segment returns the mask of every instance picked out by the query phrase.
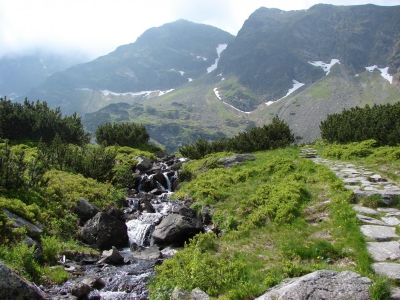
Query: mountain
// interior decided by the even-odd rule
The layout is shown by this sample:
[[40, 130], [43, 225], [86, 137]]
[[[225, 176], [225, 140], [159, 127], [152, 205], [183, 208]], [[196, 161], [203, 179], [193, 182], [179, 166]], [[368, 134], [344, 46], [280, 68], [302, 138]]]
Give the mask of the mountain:
[[234, 37], [230, 34], [217, 28], [207, 25], [193, 23], [185, 20], [178, 21], [145, 31], [134, 43], [118, 47], [114, 52], [96, 59], [90, 62], [72, 67], [65, 71], [52, 75], [42, 84], [27, 94], [28, 98], [46, 100], [50, 106], [60, 106], [65, 114], [71, 114], [76, 111], [81, 114], [97, 110], [113, 102], [113, 96], [129, 95], [141, 99], [145, 97], [159, 95], [159, 91], [167, 91], [178, 87], [207, 73], [207, 69], [212, 66], [218, 57], [217, 48], [232, 41]]
[[47, 77], [57, 72], [63, 71], [69, 67], [89, 60], [82, 54], [58, 54], [48, 51], [38, 50], [28, 54], [12, 55], [4, 56], [0, 58], [0, 87], [0, 95], [6, 96], [10, 99], [14, 99], [27, 93], [32, 88], [46, 81]]
[[254, 110], [259, 103], [281, 99], [293, 85], [293, 80], [306, 84], [311, 84], [324, 77], [325, 73], [322, 69], [314, 66], [310, 62], [322, 61], [328, 63], [333, 59], [338, 59], [340, 63], [349, 67], [354, 74], [364, 71], [366, 67], [376, 65], [383, 67], [388, 67], [391, 75], [400, 71], [400, 7], [381, 7], [373, 5], [349, 6], [337, 6], [322, 4], [318, 4], [307, 10], [295, 11], [284, 11], [277, 9], [260, 8], [254, 12], [244, 24], [234, 41], [228, 46], [219, 62], [218, 71], [223, 73], [225, 77], [237, 76], [237, 83], [254, 93], [251, 106], [247, 98], [234, 101], [233, 97], [226, 97], [226, 101], [239, 108], [244, 105], [247, 111]]
[[[153, 97], [139, 103], [108, 106], [101, 110], [86, 115], [83, 120], [88, 129], [94, 131], [98, 124], [107, 121], [134, 121], [146, 124], [152, 138], [165, 146], [172, 152], [185, 143], [195, 142], [197, 138], [214, 139], [224, 136], [231, 136], [254, 126], [261, 126], [267, 123], [276, 115], [288, 122], [294, 133], [306, 143], [320, 137], [319, 124], [328, 114], [339, 113], [344, 108], [400, 101], [399, 69], [400, 65], [400, 6], [390, 7], [381, 7], [373, 5], [353, 6], [336, 6], [319, 4], [307, 10], [287, 12], [275, 9], [260, 8], [254, 12], [244, 24], [237, 36], [222, 53], [216, 70], [182, 86], [162, 97]], [[120, 102], [126, 101], [120, 96]]]

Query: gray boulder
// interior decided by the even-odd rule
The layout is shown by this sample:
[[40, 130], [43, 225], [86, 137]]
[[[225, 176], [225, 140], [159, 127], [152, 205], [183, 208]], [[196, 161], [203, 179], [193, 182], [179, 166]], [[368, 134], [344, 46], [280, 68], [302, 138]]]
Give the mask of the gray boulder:
[[112, 249], [103, 251], [102, 255], [103, 257], [104, 258], [100, 259], [98, 263], [105, 263], [113, 265], [117, 265], [124, 264], [124, 258], [117, 249], [113, 246]]
[[82, 282], [77, 282], [71, 289], [71, 294], [75, 296], [79, 299], [83, 299], [84, 298], [93, 290], [89, 285]]
[[360, 300], [370, 300], [369, 289], [369, 285], [371, 284], [371, 280], [356, 273], [349, 271], [339, 272], [335, 271], [321, 270], [306, 275], [298, 278], [294, 278], [283, 281], [282, 283], [270, 289], [263, 295], [255, 299], [258, 300], [270, 300], [274, 299], [281, 300], [290, 300], [307, 299], [311, 300], [324, 299], [347, 300], [349, 299]]
[[25, 236], [24, 240], [23, 238], [23, 242], [29, 247], [31, 247], [33, 246], [35, 250], [34, 255], [36, 259], [37, 259], [42, 256], [43, 252], [43, 248], [41, 244], [41, 243], [37, 242], [39, 241], [34, 240], [28, 236]]
[[162, 257], [161, 253], [156, 245], [153, 245], [147, 248], [136, 244], [132, 243], [130, 247], [130, 249], [132, 253], [132, 257], [136, 259], [152, 260], [156, 260]]
[[75, 212], [78, 216], [82, 224], [91, 219], [98, 213], [100, 212], [100, 209], [98, 208], [94, 205], [88, 202], [88, 201], [81, 197], [77, 202], [75, 210]]
[[234, 164], [236, 164], [249, 160], [256, 160], [256, 158], [254, 155], [250, 154], [239, 154], [232, 156], [218, 159], [217, 163], [224, 165], [225, 168], [229, 167]]
[[171, 214], [162, 220], [160, 224], [156, 226], [154, 231], [152, 235], [155, 242], [161, 243], [180, 242], [183, 240], [193, 236], [198, 233], [203, 232], [203, 225], [202, 221], [197, 218], [192, 218], [181, 215], [175, 214]]
[[175, 287], [175, 288], [172, 293], [170, 299], [173, 300], [209, 300], [210, 298], [205, 292], [198, 288], [197, 288], [191, 291], [193, 292], [186, 291], [179, 287]]
[[3, 209], [3, 211], [6, 215], [8, 219], [13, 221], [12, 225], [10, 225], [14, 228], [20, 228], [25, 227], [27, 230], [27, 235], [33, 238], [38, 236], [42, 234], [43, 231], [37, 226], [29, 222], [15, 214], [5, 209]]
[[145, 171], [145, 170], [149, 169], [152, 164], [153, 161], [151, 159], [144, 156], [137, 156], [136, 159], [138, 162], [136, 166], [137, 169], [141, 171]]
[[90, 244], [96, 245], [99, 249], [103, 250], [112, 248], [112, 246], [119, 247], [124, 247], [128, 246], [129, 240], [127, 232], [127, 227], [125, 223], [103, 212], [99, 212], [96, 216], [85, 223], [84, 227], [81, 227], [80, 234], [83, 240]]
[[32, 284], [27, 281], [18, 275], [4, 264], [0, 263], [0, 299], [6, 300], [21, 299], [45, 299], [46, 295], [39, 288]]

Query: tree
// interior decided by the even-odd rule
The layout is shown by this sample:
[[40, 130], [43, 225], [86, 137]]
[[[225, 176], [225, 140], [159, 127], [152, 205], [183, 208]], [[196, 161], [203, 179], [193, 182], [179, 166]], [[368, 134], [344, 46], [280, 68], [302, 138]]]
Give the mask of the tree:
[[149, 140], [150, 136], [147, 132], [146, 128], [143, 124], [138, 125], [134, 123], [110, 123], [108, 122], [104, 124], [97, 127], [96, 134], [96, 139], [99, 144], [115, 145], [116, 144], [122, 146], [135, 147], [140, 146], [146, 144]]

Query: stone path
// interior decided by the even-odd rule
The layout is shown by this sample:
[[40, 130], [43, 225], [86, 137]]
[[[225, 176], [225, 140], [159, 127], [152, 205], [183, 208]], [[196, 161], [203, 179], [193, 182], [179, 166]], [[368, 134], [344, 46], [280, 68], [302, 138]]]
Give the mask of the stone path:
[[[359, 228], [367, 240], [367, 248], [374, 261], [373, 268], [377, 274], [381, 274], [396, 280], [400, 280], [400, 237], [396, 232], [400, 223], [400, 210], [395, 208], [386, 207], [379, 207], [375, 209], [364, 207], [357, 204], [352, 208], [357, 212], [357, 217], [364, 224]], [[368, 197], [379, 197], [382, 201], [382, 206], [391, 204], [395, 197], [400, 197], [400, 188], [379, 175], [367, 169], [351, 164], [343, 162], [324, 159], [317, 157], [315, 149], [302, 149], [301, 157], [309, 158], [318, 164], [322, 164], [330, 168], [344, 183], [346, 188], [354, 191], [356, 200]], [[400, 293], [396, 290], [392, 296], [392, 299], [400, 299]]]

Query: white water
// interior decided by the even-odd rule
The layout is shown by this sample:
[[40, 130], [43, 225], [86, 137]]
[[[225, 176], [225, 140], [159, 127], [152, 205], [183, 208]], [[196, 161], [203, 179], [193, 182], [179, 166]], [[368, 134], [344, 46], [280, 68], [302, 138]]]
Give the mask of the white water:
[[135, 243], [141, 246], [147, 246], [152, 243], [151, 242], [151, 234], [154, 229], [154, 225], [145, 223], [139, 220], [131, 220], [126, 223], [128, 230], [129, 244]]

